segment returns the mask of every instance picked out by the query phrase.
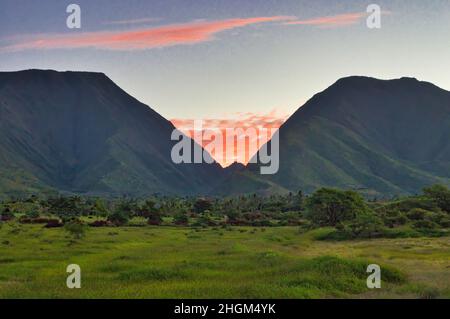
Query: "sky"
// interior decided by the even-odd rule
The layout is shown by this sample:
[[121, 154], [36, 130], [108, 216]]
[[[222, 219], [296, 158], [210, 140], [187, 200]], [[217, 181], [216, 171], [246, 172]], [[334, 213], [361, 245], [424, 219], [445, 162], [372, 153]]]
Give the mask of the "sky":
[[[431, 82], [450, 91], [450, 0], [391, 0], [387, 1], [337, 0], [152, 0], [142, 1], [92, 0], [50, 1], [0, 0], [0, 71], [11, 71], [31, 68], [103, 72], [127, 92], [179, 126], [185, 126], [192, 120], [201, 119], [210, 125], [232, 126], [242, 122], [249, 126], [278, 126], [310, 98], [342, 77], [353, 75], [363, 75], [386, 79], [407, 76]], [[381, 29], [369, 29], [366, 24], [367, 6], [374, 3], [382, 9]], [[73, 2], [81, 7], [81, 29], [69, 29], [66, 24], [67, 16], [66, 7]]]

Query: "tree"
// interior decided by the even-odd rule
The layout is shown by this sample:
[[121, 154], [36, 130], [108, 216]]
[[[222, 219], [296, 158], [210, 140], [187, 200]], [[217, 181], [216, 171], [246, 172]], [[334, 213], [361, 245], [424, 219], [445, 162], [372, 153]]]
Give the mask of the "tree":
[[116, 209], [121, 211], [123, 214], [127, 215], [129, 219], [137, 215], [138, 211], [139, 211], [139, 207], [136, 201], [136, 200], [128, 198], [121, 198], [116, 204]]
[[181, 225], [185, 226], [188, 225], [189, 221], [187, 214], [183, 213], [177, 213], [174, 217], [173, 221], [175, 225]]
[[64, 221], [70, 220], [74, 218], [82, 215], [85, 209], [82, 202], [81, 198], [77, 196], [68, 197], [64, 197], [60, 196], [61, 197], [52, 198], [48, 199], [45, 204], [48, 208], [48, 212], [59, 217]]
[[407, 214], [407, 218], [411, 220], [424, 220], [427, 216], [432, 214], [432, 212], [424, 209], [418, 208], [412, 208]]
[[126, 224], [129, 221], [130, 217], [124, 212], [120, 210], [116, 209], [112, 214], [108, 216], [107, 220], [111, 222], [113, 224], [117, 226], [121, 226]]
[[433, 200], [439, 208], [448, 213], [450, 213], [450, 190], [447, 186], [437, 184], [426, 188], [425, 187], [423, 191], [424, 195]]
[[363, 211], [365, 212], [358, 213], [354, 219], [348, 223], [348, 228], [350, 231], [352, 236], [358, 238], [369, 238], [374, 237], [382, 233], [384, 229], [382, 220], [377, 216], [367, 211]]
[[109, 212], [106, 202], [103, 199], [99, 198], [97, 198], [92, 206], [92, 211], [95, 215], [102, 216], [106, 216], [110, 213]]
[[193, 206], [194, 211], [198, 214], [200, 214], [206, 211], [207, 210], [211, 210], [212, 206], [211, 200], [210, 202], [209, 200], [202, 198], [200, 198], [196, 200]]
[[365, 203], [363, 198], [357, 193], [353, 191], [345, 191], [327, 188], [323, 188], [318, 190], [306, 200], [307, 217], [315, 224], [319, 226], [333, 226], [344, 221], [354, 219], [358, 213], [370, 212], [370, 210]]
[[153, 225], [160, 225], [162, 221], [162, 219], [161, 212], [156, 208], [156, 204], [155, 202], [151, 200], [147, 200], [142, 206], [138, 214], [142, 217], [147, 218], [148, 222], [148, 224]]
[[11, 212], [10, 208], [6, 206], [7, 207], [0, 207], [0, 221], [8, 221], [14, 218], [14, 214]]
[[129, 200], [124, 199], [119, 201], [116, 205], [112, 214], [108, 216], [107, 220], [117, 226], [121, 226], [127, 223], [135, 212], [133, 202]]

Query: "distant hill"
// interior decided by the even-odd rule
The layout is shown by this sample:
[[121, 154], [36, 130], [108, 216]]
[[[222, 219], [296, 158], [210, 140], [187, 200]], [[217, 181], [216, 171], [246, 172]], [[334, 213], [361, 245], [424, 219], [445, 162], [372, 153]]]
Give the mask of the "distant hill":
[[41, 70], [28, 70], [17, 72], [0, 72], [0, 192], [5, 195], [23, 194], [49, 190], [87, 194], [130, 195], [136, 196], [154, 193], [175, 194], [190, 194], [205, 193], [225, 175], [218, 164], [190, 164], [176, 165], [171, 161], [170, 152], [174, 142], [170, 138], [174, 126], [153, 110], [127, 94], [102, 73], [45, 71]]
[[280, 168], [278, 174], [260, 176], [258, 165], [254, 164], [235, 173], [216, 189], [216, 193], [271, 192], [296, 191], [300, 189], [310, 192], [319, 187], [326, 186], [360, 190], [366, 194], [379, 195], [405, 194], [418, 192], [423, 186], [435, 183], [450, 184], [450, 93], [432, 84], [411, 78], [404, 78], [393, 80], [381, 80], [365, 77], [347, 77], [339, 80], [323, 92], [317, 94], [295, 112], [279, 130], [280, 142]]

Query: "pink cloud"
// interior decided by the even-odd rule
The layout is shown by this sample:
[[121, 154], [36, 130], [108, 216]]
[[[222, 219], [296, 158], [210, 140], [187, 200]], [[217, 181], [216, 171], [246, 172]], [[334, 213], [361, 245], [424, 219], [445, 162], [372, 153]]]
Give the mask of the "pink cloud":
[[359, 12], [361, 13], [350, 13], [332, 16], [320, 17], [304, 20], [295, 20], [284, 23], [287, 25], [310, 25], [322, 27], [337, 27], [351, 25], [358, 23], [362, 19], [367, 16], [367, 13]]
[[131, 31], [116, 31], [89, 32], [77, 34], [47, 34], [37, 35], [2, 48], [0, 50], [5, 51], [17, 51], [31, 49], [60, 49], [83, 48], [89, 47], [96, 48], [114, 50], [139, 50], [179, 45], [193, 44], [212, 40], [214, 35], [219, 32], [232, 29], [260, 23], [288, 20], [293, 17], [279, 16], [265, 17], [241, 18], [212, 21], [196, 21], [188, 23], [167, 25], [149, 28], [143, 28]]
[[[239, 112], [234, 114], [233, 118], [219, 119], [221, 118], [210, 118], [202, 119], [202, 134], [209, 132], [219, 132], [225, 139], [222, 153], [211, 153], [212, 157], [220, 164], [225, 167], [235, 162], [247, 164], [250, 159], [262, 145], [269, 141], [278, 128], [284, 123], [288, 116], [284, 114], [279, 115], [280, 112], [275, 109], [267, 114], [247, 112]], [[205, 141], [201, 139], [197, 140], [200, 135], [194, 133], [194, 119], [172, 119], [171, 121], [174, 126], [181, 131], [192, 138], [198, 143], [205, 147], [211, 141]], [[237, 129], [240, 128], [244, 130], [250, 128], [255, 129], [256, 136], [245, 136], [245, 131], [242, 136], [237, 136], [238, 140], [245, 140], [245, 150], [239, 148], [235, 141], [228, 136], [227, 129]], [[223, 154], [233, 154], [230, 158]], [[249, 145], [256, 145], [256, 148], [253, 148]], [[261, 129], [266, 127], [266, 130]]]
[[161, 20], [159, 19], [161, 18], [142, 18], [138, 19], [120, 20], [119, 20], [103, 22], [104, 25], [123, 25], [138, 24], [153, 23]]

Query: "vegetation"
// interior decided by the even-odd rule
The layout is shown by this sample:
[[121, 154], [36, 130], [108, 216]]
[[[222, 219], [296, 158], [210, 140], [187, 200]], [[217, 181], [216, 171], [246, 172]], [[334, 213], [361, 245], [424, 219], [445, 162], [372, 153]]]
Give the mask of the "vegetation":
[[[8, 221], [0, 230], [0, 298], [328, 298], [450, 298], [450, 279], [447, 269], [450, 252], [447, 238], [372, 239], [346, 242], [338, 241], [319, 241], [314, 238], [332, 230], [325, 228], [299, 233], [297, 226], [258, 228], [246, 226], [195, 228], [177, 226], [111, 227], [90, 228], [83, 239], [74, 241], [72, 236], [62, 228], [44, 228], [37, 224], [19, 224]], [[382, 288], [370, 290], [366, 286], [366, 268], [369, 263], [380, 264], [382, 271]], [[82, 289], [66, 289], [66, 266], [73, 263], [80, 265], [82, 272]]]
[[423, 194], [389, 200], [366, 200], [356, 191], [323, 188], [306, 197], [300, 190], [297, 194], [262, 196], [255, 194], [243, 196], [219, 198], [207, 198], [155, 196], [143, 199], [123, 198], [111, 199], [74, 196], [41, 198], [35, 195], [24, 199], [9, 199], [0, 203], [0, 220], [7, 221], [17, 218], [19, 223], [44, 223], [49, 227], [57, 227], [73, 221], [95, 227], [110, 226], [124, 226], [134, 219], [133, 225], [142, 226], [148, 225], [163, 226], [196, 226], [200, 227], [217, 226], [252, 226], [256, 227], [297, 226], [304, 230], [325, 227], [331, 227], [335, 230], [322, 239], [334, 240], [383, 237], [390, 238], [394, 237], [445, 236], [449, 234], [450, 220], [450, 190], [444, 185], [434, 185], [424, 189]]
[[[97, 198], [74, 196], [11, 198], [0, 203], [0, 297], [131, 297], [136, 298], [163, 297], [304, 298], [341, 297], [450, 297], [448, 270], [449, 251], [448, 240], [450, 221], [450, 190], [444, 186], [436, 185], [427, 188], [419, 195], [389, 200], [365, 199], [355, 191], [323, 188], [308, 196], [302, 192], [268, 196], [252, 195], [221, 198], [205, 198], [154, 196], [140, 199], [126, 198]], [[79, 263], [84, 271], [85, 289], [70, 291], [64, 287], [64, 264]], [[371, 291], [365, 286], [366, 268], [369, 263], [381, 264], [383, 272], [383, 290]]]

